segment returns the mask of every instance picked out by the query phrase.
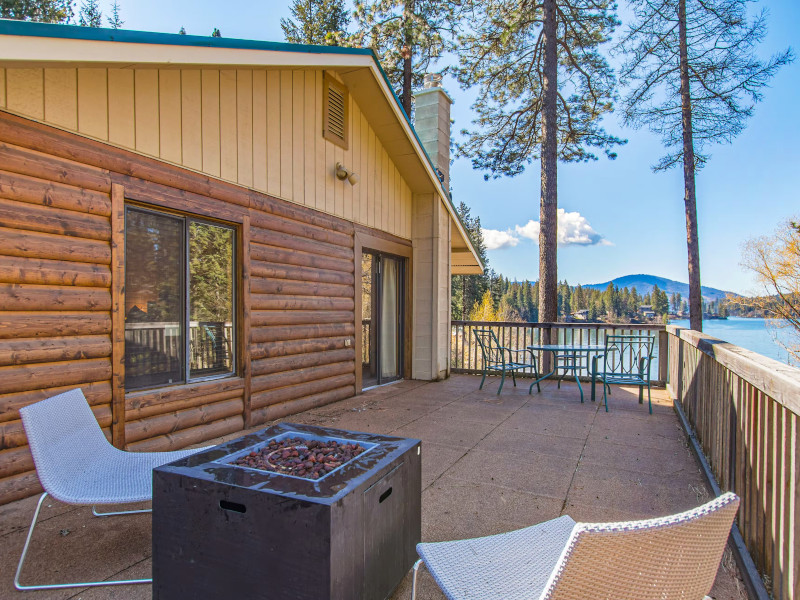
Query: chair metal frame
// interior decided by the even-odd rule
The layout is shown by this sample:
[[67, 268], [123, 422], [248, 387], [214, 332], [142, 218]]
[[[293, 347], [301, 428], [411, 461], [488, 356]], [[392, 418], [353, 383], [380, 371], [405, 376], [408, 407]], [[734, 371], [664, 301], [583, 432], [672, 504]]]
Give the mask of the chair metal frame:
[[[501, 379], [497, 394], [501, 393], [507, 371], [511, 373], [513, 384], [516, 388], [515, 372], [521, 370], [532, 369], [534, 378], [538, 379], [538, 371], [535, 353], [528, 349], [513, 349], [501, 346], [493, 330], [489, 328], [472, 329], [483, 356], [483, 374], [479, 390], [483, 387], [487, 374], [492, 371], [501, 373]], [[532, 362], [528, 363], [519, 361], [519, 353], [528, 353]], [[512, 359], [516, 353], [517, 360]]]
[[[25, 585], [20, 583], [20, 579], [25, 560], [40, 511], [45, 499], [49, 496], [48, 492], [44, 492], [39, 499], [31, 523], [14, 577], [14, 585], [16, 589], [23, 591], [57, 589], [80, 587], [93, 587], [152, 583], [152, 578], [142, 579], [92, 581], [71, 583]], [[92, 506], [92, 514], [97, 517], [104, 517], [152, 512], [152, 509], [142, 509], [127, 511], [119, 511], [102, 513], [96, 511], [96, 506]]]
[[648, 403], [649, 413], [652, 414], [650, 371], [655, 345], [655, 336], [649, 335], [607, 335], [605, 339], [605, 348], [602, 354], [603, 364], [603, 370], [598, 370], [598, 356], [592, 357], [591, 372], [591, 400], [595, 402], [595, 382], [603, 382], [603, 399], [606, 413], [608, 412], [607, 395], [611, 394], [610, 384], [635, 385], [639, 387], [639, 403], [643, 405], [643, 389], [647, 386]]
[[116, 448], [108, 442], [81, 390], [75, 389], [22, 408], [20, 413], [39, 479], [45, 491], [39, 498], [14, 577], [14, 587], [20, 591], [109, 586], [151, 583], [152, 578], [25, 585], [20, 580], [25, 561], [44, 501], [48, 496], [70, 505], [91, 505], [94, 517], [110, 517], [151, 512], [153, 508], [102, 512], [97, 510], [97, 505], [116, 505], [152, 500], [152, 469], [206, 449], [202, 448], [167, 452], [127, 452]]

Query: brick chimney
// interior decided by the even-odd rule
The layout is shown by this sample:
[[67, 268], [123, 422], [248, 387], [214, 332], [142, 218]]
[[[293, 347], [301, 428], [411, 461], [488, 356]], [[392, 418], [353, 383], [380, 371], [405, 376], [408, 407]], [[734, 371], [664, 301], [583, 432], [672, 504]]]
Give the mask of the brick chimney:
[[426, 152], [437, 169], [446, 190], [449, 190], [450, 143], [451, 136], [450, 107], [453, 101], [441, 85], [442, 75], [434, 73], [424, 75], [423, 89], [415, 92], [415, 120], [414, 127]]

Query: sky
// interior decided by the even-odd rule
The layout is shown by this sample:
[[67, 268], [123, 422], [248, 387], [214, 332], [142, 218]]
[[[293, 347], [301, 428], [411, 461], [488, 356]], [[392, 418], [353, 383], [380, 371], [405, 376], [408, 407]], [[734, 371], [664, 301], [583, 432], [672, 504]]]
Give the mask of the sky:
[[[558, 277], [573, 285], [604, 282], [628, 274], [646, 273], [686, 282], [688, 278], [682, 169], [654, 174], [650, 167], [664, 154], [659, 138], [647, 131], [626, 129], [615, 113], [603, 121], [607, 130], [629, 140], [614, 162], [604, 158], [592, 163], [559, 164], [558, 178], [559, 226]], [[710, 147], [711, 160], [696, 178], [702, 285], [745, 294], [760, 292], [749, 273], [741, 266], [742, 246], [750, 238], [770, 234], [786, 219], [800, 216], [800, 59], [778, 72], [744, 131], [731, 144]], [[487, 256], [492, 269], [514, 280], [538, 280], [538, 227], [541, 165], [535, 160], [518, 177], [484, 180], [483, 173], [473, 170], [468, 158], [456, 158], [450, 169], [454, 203], [465, 202], [481, 220], [490, 249]], [[119, 0], [125, 29], [176, 33], [183, 25], [189, 34], [209, 35], [216, 26], [224, 37], [284, 41], [279, 18], [290, 17], [291, 0], [228, 1], [194, 0]], [[768, 36], [758, 51], [763, 59], [790, 46], [800, 55], [800, 2], [796, 0], [763, 0], [754, 6], [768, 8]], [[446, 78], [443, 84], [454, 100], [452, 112], [454, 134], [471, 125], [473, 92], [461, 90], [454, 80]], [[105, 14], [110, 14], [110, 1], [99, 2]]]

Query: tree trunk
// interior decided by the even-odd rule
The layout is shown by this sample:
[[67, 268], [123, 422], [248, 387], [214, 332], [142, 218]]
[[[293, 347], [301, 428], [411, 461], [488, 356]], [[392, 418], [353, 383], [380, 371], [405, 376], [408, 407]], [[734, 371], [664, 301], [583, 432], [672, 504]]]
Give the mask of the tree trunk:
[[[556, 0], [544, 0], [544, 19], [543, 23], [544, 47], [543, 105], [542, 122], [541, 187], [539, 249], [539, 322], [555, 322], [557, 318], [557, 89]], [[550, 338], [547, 330], [546, 338]]]
[[403, 76], [402, 106], [408, 117], [410, 120], [412, 107], [412, 60], [410, 54], [410, 47], [409, 50], [409, 57], [404, 59]]
[[698, 236], [695, 179], [695, 159], [693, 145], [692, 106], [691, 102], [688, 57], [686, 0], [679, 0], [678, 8], [679, 26], [680, 85], [682, 111], [683, 157], [684, 178], [688, 260], [690, 328], [702, 332], [702, 302], [700, 272], [699, 243]]
[[403, 76], [402, 105], [407, 117], [411, 119], [412, 101], [412, 45], [411, 16], [414, 10], [414, 0], [407, 0], [404, 6], [404, 14], [405, 36], [404, 44], [406, 52], [403, 63]]

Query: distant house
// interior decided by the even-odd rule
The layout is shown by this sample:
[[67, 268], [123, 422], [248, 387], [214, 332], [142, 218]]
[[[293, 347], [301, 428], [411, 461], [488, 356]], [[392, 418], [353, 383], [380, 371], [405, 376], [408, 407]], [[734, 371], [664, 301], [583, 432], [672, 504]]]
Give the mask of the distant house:
[[482, 273], [482, 264], [449, 198], [449, 97], [434, 81], [417, 95], [417, 137], [371, 50], [137, 32], [0, 20], [0, 273], [2, 383], [0, 387], [0, 504], [35, 492], [39, 488], [17, 409], [70, 388], [82, 387], [100, 423], [117, 447], [168, 451], [358, 394], [365, 388], [404, 378], [434, 380], [450, 374], [450, 275]]
[[640, 315], [644, 318], [649, 319], [653, 318], [657, 315], [652, 309], [652, 305], [640, 305], [638, 311]]

